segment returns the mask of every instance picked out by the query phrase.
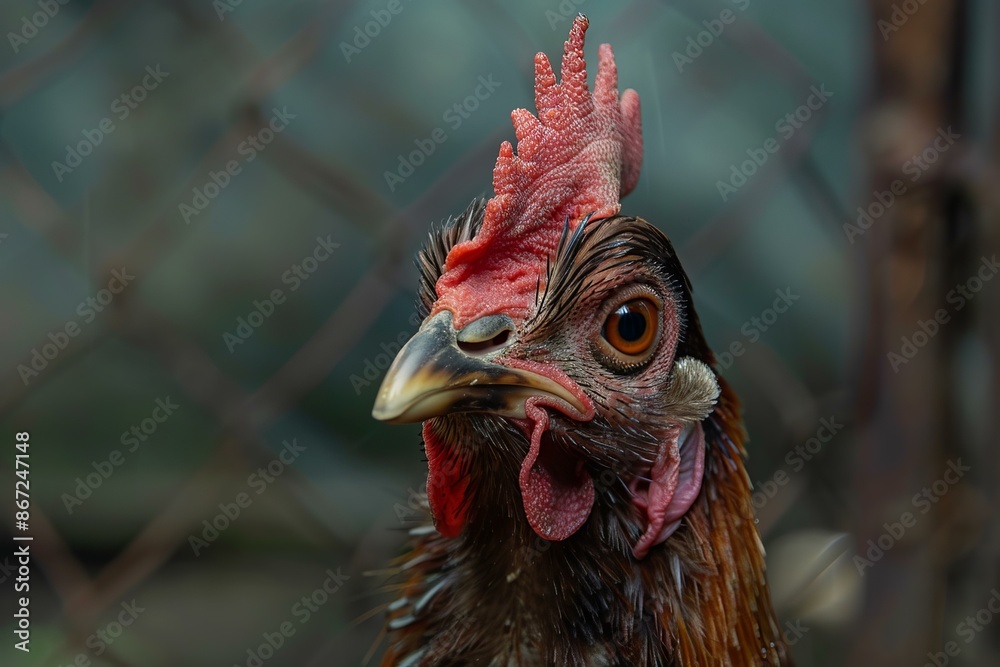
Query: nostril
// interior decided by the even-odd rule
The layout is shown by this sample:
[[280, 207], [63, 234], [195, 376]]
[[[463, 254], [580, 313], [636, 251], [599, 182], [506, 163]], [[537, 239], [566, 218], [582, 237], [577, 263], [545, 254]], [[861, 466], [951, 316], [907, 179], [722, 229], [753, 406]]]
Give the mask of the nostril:
[[499, 351], [510, 344], [515, 327], [513, 320], [505, 314], [497, 314], [482, 317], [470, 323], [456, 333], [456, 341], [458, 348], [467, 354], [479, 356], [485, 355]]
[[488, 340], [472, 342], [461, 341], [457, 341], [458, 348], [469, 354], [478, 355], [484, 355], [499, 350], [506, 346], [510, 336], [510, 330], [505, 329]]

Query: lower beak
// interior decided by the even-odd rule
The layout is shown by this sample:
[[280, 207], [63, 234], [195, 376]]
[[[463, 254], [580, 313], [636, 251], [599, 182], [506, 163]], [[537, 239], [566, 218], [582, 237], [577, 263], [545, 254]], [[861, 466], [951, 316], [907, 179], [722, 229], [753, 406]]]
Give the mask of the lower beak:
[[489, 360], [497, 355], [478, 355], [464, 351], [459, 347], [458, 334], [452, 326], [452, 313], [444, 311], [423, 323], [419, 331], [402, 348], [388, 370], [377, 395], [372, 414], [378, 420], [395, 423], [410, 423], [456, 412], [486, 412], [517, 418], [525, 418], [525, 403], [528, 398], [540, 396], [566, 403], [581, 412], [587, 411], [577, 397], [559, 383], [542, 375], [521, 369], [509, 368]]

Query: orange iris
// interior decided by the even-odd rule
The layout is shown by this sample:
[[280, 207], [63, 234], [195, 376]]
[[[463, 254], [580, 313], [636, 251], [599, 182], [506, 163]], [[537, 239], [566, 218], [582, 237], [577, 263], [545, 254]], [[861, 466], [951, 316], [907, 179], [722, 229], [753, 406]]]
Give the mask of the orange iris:
[[624, 303], [608, 317], [605, 323], [603, 333], [604, 337], [615, 349], [624, 354], [632, 356], [640, 355], [647, 351], [656, 338], [657, 326], [657, 306], [648, 299], [640, 298]]

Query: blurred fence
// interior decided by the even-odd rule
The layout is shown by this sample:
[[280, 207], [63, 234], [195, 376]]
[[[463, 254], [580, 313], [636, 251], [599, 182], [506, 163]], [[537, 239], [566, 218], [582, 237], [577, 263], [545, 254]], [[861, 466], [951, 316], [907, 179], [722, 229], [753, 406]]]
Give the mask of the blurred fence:
[[[800, 664], [920, 664], [940, 652], [958, 666], [997, 662], [996, 635], [958, 626], [989, 604], [1000, 546], [995, 520], [1000, 323], [990, 260], [997, 248], [998, 8], [987, 2], [637, 2], [445, 3], [380, 0], [364, 3], [17, 0], [0, 9], [7, 47], [0, 47], [0, 421], [6, 438], [31, 433], [32, 652], [0, 647], [3, 665], [360, 664], [378, 634], [379, 619], [354, 623], [381, 602], [373, 576], [399, 549], [409, 501], [424, 473], [416, 430], [378, 425], [367, 415], [393, 350], [415, 330], [413, 254], [429, 227], [488, 191], [498, 144], [512, 137], [509, 110], [532, 104], [532, 55], [558, 52], [577, 10], [591, 17], [588, 54], [602, 41], [615, 45], [622, 87], [636, 88], [642, 98], [646, 155], [640, 185], [622, 206], [668, 231], [695, 286], [695, 299], [706, 332], [746, 404], [757, 512], [772, 554], [770, 576]], [[0, 584], [13, 614], [15, 564], [0, 562]], [[0, 461], [4, 480], [15, 480], [13, 447]], [[958, 458], [971, 468], [952, 484], [954, 466]]]

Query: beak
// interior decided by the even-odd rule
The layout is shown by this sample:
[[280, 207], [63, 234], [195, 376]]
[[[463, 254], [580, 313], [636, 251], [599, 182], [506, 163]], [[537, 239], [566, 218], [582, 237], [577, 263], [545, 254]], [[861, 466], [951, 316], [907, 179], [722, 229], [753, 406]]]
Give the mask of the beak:
[[[488, 412], [515, 418], [525, 418], [525, 401], [531, 397], [544, 396], [566, 403], [581, 412], [587, 412], [579, 399], [559, 383], [545, 376], [526, 370], [506, 367], [490, 360], [506, 346], [502, 344], [485, 347], [478, 340], [489, 340], [493, 322], [510, 322], [509, 318], [493, 316], [491, 322], [484, 322], [487, 318], [472, 323], [460, 332], [453, 330], [451, 312], [444, 311], [424, 322], [419, 331], [402, 348], [388, 370], [377, 395], [372, 414], [377, 420], [395, 423], [412, 423], [447, 414], [462, 412]], [[460, 341], [472, 337], [472, 341], [462, 349]]]

